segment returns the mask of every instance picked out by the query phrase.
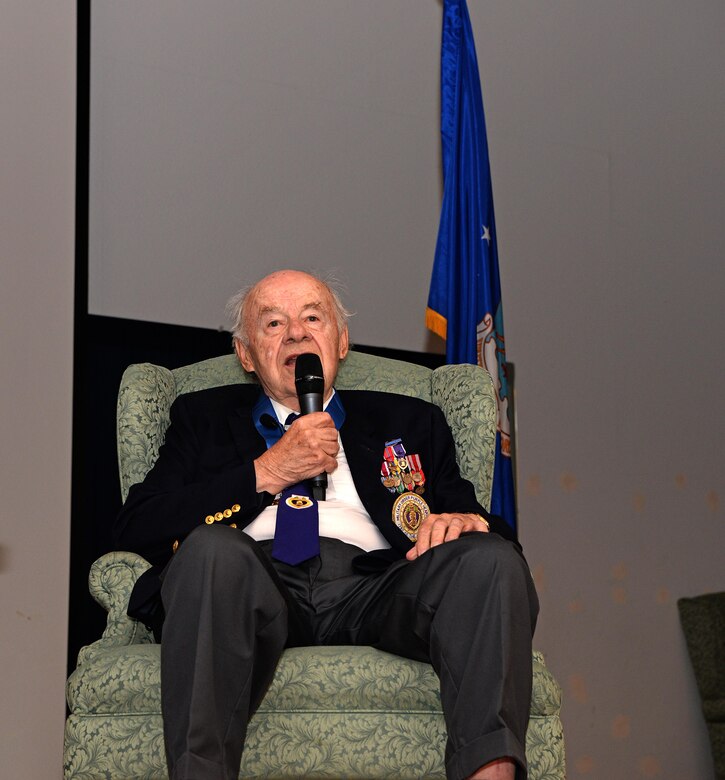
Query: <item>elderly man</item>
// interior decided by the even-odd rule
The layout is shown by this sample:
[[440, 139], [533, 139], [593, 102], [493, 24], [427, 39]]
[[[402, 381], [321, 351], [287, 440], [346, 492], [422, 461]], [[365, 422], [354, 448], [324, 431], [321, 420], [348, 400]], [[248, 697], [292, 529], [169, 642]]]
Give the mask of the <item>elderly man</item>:
[[[248, 720], [262, 699], [285, 646], [363, 644], [431, 663], [439, 677], [448, 734], [446, 765], [448, 778], [525, 778], [524, 747], [531, 688], [531, 639], [539, 606], [527, 567], [508, 526], [478, 504], [471, 484], [459, 475], [452, 436], [438, 407], [421, 400], [372, 391], [335, 391], [334, 381], [349, 344], [345, 309], [329, 286], [309, 274], [288, 270], [273, 273], [232, 300], [235, 349], [244, 369], [255, 374], [259, 384], [226, 386], [180, 396], [172, 408], [170, 425], [157, 462], [143, 483], [133, 487], [116, 524], [118, 546], [139, 552], [155, 565], [138, 583], [128, 612], [134, 616], [165, 615], [161, 636], [162, 702], [167, 759], [172, 780], [237, 778]], [[324, 374], [324, 410], [293, 419], [300, 410], [295, 381], [295, 361], [306, 352], [319, 356]], [[326, 500], [317, 502], [304, 485], [322, 472], [330, 475]], [[301, 515], [313, 519], [313, 537], [300, 542]], [[401, 493], [393, 483], [404, 476], [407, 489]], [[160, 587], [163, 612], [155, 609]]]

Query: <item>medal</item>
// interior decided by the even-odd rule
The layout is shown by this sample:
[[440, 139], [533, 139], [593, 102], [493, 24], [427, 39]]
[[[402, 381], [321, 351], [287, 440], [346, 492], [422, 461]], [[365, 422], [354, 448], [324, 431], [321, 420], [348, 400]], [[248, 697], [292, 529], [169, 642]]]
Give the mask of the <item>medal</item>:
[[419, 494], [424, 493], [426, 479], [421, 464], [419, 455], [407, 453], [401, 438], [385, 442], [381, 470], [381, 484], [393, 494], [401, 494], [414, 491]]
[[414, 542], [416, 541], [421, 522], [431, 513], [425, 500], [418, 494], [411, 492], [403, 492], [395, 501], [392, 508], [392, 519], [395, 525], [406, 535], [408, 539]]
[[313, 501], [307, 496], [293, 494], [286, 498], [285, 504], [292, 509], [306, 509], [313, 506]]
[[415, 487], [416, 492], [423, 493], [426, 479], [423, 471], [419, 455], [415, 454], [408, 455], [408, 462], [411, 474]]

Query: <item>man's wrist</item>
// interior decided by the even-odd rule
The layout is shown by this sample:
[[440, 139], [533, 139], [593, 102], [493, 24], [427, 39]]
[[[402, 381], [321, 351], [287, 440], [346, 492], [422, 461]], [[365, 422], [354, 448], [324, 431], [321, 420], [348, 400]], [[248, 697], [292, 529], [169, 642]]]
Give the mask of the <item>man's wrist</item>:
[[254, 465], [256, 484], [256, 489], [257, 493], [266, 492], [274, 496], [278, 494], [284, 487], [279, 480], [274, 477], [264, 465], [263, 456], [254, 460]]

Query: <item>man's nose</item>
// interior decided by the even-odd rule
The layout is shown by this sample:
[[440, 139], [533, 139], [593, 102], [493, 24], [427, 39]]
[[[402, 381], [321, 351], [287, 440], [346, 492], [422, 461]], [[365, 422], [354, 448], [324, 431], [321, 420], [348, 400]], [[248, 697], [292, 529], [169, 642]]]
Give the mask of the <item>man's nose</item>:
[[301, 341], [309, 339], [309, 334], [304, 323], [294, 320], [289, 323], [287, 331], [287, 341], [292, 342]]

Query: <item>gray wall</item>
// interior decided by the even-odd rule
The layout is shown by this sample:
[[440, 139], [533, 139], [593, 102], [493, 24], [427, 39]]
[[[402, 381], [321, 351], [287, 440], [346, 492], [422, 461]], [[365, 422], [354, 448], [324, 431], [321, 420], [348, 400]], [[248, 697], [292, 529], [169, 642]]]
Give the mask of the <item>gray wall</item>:
[[0, 701], [0, 778], [61, 778], [67, 638], [70, 511], [70, 485], [75, 173], [76, 3], [69, 0], [42, 3], [35, 0], [12, 0], [3, 3], [0, 27], [0, 356], [0, 439], [3, 456], [0, 471], [0, 666], [2, 677]]
[[[722, 36], [725, 8], [721, 1], [630, 3], [619, 0], [535, 3], [470, 0], [487, 115], [496, 205], [508, 355], [517, 365], [521, 535], [540, 590], [542, 609], [537, 641], [564, 688], [570, 778], [703, 778], [710, 770], [705, 731], [676, 613], [677, 597], [724, 588], [723, 468], [725, 357], [721, 344], [724, 277], [721, 244], [725, 123]], [[423, 317], [440, 205], [438, 77], [441, 4], [435, 0], [308, 0], [181, 3], [164, 0], [120, 3], [98, 0], [93, 5], [91, 216], [91, 312], [208, 327], [219, 327], [224, 300], [237, 283], [287, 263], [337, 269], [350, 287], [355, 341], [410, 349], [441, 348], [424, 331]]]

